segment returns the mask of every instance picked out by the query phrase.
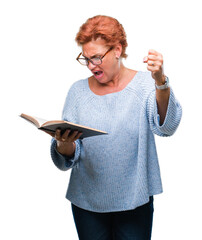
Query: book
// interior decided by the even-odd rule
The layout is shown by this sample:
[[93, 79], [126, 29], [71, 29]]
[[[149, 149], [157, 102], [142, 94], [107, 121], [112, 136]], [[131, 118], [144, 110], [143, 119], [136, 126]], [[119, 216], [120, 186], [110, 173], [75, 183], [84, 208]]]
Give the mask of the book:
[[36, 117], [34, 117], [23, 113], [19, 116], [21, 117], [34, 125], [40, 130], [49, 131], [47, 132], [53, 133], [59, 128], [63, 132], [65, 132], [65, 130], [69, 129], [72, 131], [76, 131], [82, 132], [82, 134], [80, 138], [81, 139], [94, 136], [100, 135], [107, 134], [107, 132], [101, 131], [97, 129], [92, 128], [85, 126], [84, 126], [70, 122], [61, 120], [55, 120], [47, 121], [47, 120]]

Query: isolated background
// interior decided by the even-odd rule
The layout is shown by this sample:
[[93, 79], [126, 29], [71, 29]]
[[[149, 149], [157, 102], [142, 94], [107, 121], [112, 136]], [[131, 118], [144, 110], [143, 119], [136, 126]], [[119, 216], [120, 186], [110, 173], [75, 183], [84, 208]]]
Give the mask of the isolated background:
[[79, 65], [75, 60], [80, 50], [74, 40], [81, 24], [88, 18], [98, 14], [110, 15], [118, 19], [123, 25], [126, 31], [129, 45], [127, 51], [129, 58], [123, 63], [128, 67], [138, 70], [146, 70], [146, 66], [142, 61], [151, 47], [164, 55], [165, 72], [169, 77], [175, 93], [183, 107], [183, 116], [181, 124], [174, 136], [170, 138], [162, 138], [156, 137], [164, 189], [164, 193], [155, 197], [155, 208], [153, 234], [153, 240], [202, 239], [201, 224], [202, 209], [201, 205], [202, 199], [201, 189], [202, 177], [201, 172], [202, 150], [201, 137], [202, 132], [201, 121], [201, 58], [202, 54], [201, 13], [201, 2], [195, 0], [189, 1], [183, 0], [167, 1], [147, 0], [136, 1], [126, 0], [122, 1], [110, 0], [94, 1], [34, 0], [2, 0], [0, 4], [0, 101], [1, 123], [0, 198], [0, 218], [1, 222], [0, 239], [6, 240], [15, 239], [61, 239], [77, 240], [77, 236], [71, 212], [70, 203], [65, 199], [65, 195], [70, 172], [59, 171], [53, 164], [49, 154], [50, 137], [38, 130], [17, 116], [22, 112], [47, 119], [59, 119], [67, 92], [72, 83], [82, 78], [88, 77], [90, 73], [86, 68]]

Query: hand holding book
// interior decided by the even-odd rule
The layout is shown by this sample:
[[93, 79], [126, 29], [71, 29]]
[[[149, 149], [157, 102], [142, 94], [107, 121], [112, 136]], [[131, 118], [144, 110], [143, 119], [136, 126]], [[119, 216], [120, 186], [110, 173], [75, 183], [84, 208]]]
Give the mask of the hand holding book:
[[71, 156], [74, 154], [75, 150], [75, 144], [74, 142], [78, 139], [82, 139], [87, 137], [91, 137], [100, 135], [107, 134], [106, 132], [80, 125], [74, 123], [61, 120], [48, 121], [22, 113], [20, 116], [29, 122], [33, 124], [39, 129], [47, 133], [53, 137], [57, 140], [57, 149], [60, 153], [64, 155]]
[[75, 149], [75, 144], [74, 142], [81, 137], [82, 133], [77, 131], [72, 131], [69, 129], [67, 129], [64, 133], [59, 129], [57, 129], [53, 137], [57, 140], [57, 150], [62, 154], [70, 157], [74, 155]]
[[107, 134], [107, 132], [85, 126], [84, 126], [70, 122], [65, 121], [61, 120], [46, 121], [46, 120], [28, 115], [22, 113], [20, 116], [26, 120], [33, 124], [39, 129], [44, 131], [52, 136], [55, 136], [55, 133], [57, 129], [60, 129], [63, 135], [65, 131], [70, 129], [72, 131], [69, 133], [67, 132], [65, 136], [64, 134], [64, 137], [68, 135], [72, 137], [73, 137], [73, 132], [82, 132], [79, 137], [81, 139], [88, 137], [91, 137], [100, 135]]
[[57, 143], [57, 151], [63, 155], [65, 155], [69, 157], [71, 157], [74, 155], [75, 149], [75, 141], [81, 137], [82, 133], [83, 132], [74, 131], [70, 131], [72, 130], [68, 129], [65, 131], [60, 131], [62, 130], [58, 128], [54, 133], [46, 130], [42, 130], [45, 132], [52, 136], [52, 137], [56, 139]]

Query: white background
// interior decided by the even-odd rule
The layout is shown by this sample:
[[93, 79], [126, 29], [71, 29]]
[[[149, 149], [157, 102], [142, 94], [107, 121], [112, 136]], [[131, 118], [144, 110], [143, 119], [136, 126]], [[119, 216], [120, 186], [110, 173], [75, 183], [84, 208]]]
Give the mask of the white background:
[[202, 239], [201, 224], [202, 209], [201, 205], [202, 201], [201, 187], [202, 179], [201, 170], [202, 150], [201, 137], [202, 133], [201, 122], [201, 66], [202, 44], [201, 23], [201, 1], [192, 0], [158, 1], [104, 0], [100, 1], [90, 0], [81, 1], [43, 0], [3, 0], [0, 4], [0, 77], [1, 148], [0, 171], [0, 218], [1, 222], [0, 239], [6, 240], [17, 239], [61, 239], [77, 240], [77, 236], [71, 212], [70, 203], [65, 199], [65, 195], [70, 172], [59, 171], [53, 164], [49, 154], [50, 137], [32, 126], [17, 116], [22, 112], [50, 120], [60, 118], [63, 105], [67, 92], [71, 84], [77, 80], [89, 76], [90, 72], [86, 68], [79, 65], [75, 59], [80, 51], [74, 40], [81, 24], [88, 18], [98, 14], [110, 15], [118, 19], [123, 25], [126, 31], [129, 45], [127, 49], [128, 59], [123, 63], [128, 67], [138, 70], [147, 70], [142, 60], [150, 48], [155, 49], [163, 54], [165, 65], [165, 73], [169, 76], [173, 89], [183, 108], [183, 116], [181, 124], [174, 136], [170, 138], [156, 138], [164, 189], [164, 193], [155, 197], [155, 208], [153, 232], [153, 240]]

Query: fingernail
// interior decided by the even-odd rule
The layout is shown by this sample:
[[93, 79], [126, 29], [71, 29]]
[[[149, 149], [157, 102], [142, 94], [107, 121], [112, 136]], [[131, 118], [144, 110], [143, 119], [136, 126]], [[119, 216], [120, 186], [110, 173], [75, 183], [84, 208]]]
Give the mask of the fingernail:
[[148, 59], [148, 57], [144, 57], [143, 60], [144, 63], [146, 63]]

